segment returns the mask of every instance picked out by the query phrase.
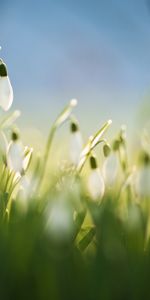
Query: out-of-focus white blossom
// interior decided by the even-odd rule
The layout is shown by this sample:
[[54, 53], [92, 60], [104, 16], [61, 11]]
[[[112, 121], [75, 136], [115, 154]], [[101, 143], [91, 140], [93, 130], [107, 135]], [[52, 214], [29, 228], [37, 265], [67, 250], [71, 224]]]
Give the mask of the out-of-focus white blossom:
[[74, 123], [72, 123], [71, 126], [71, 130], [70, 147], [70, 157], [71, 161], [73, 164], [73, 165], [77, 166], [79, 162], [82, 149], [83, 149], [83, 141], [80, 130], [78, 129], [78, 125]]
[[100, 170], [97, 166], [97, 163], [95, 157], [92, 156], [90, 159], [91, 172], [90, 173], [88, 179], [88, 190], [91, 197], [94, 201], [99, 202], [102, 198], [104, 194], [105, 188], [104, 180]]
[[73, 218], [71, 209], [70, 209], [64, 201], [63, 199], [58, 200], [57, 198], [56, 201], [47, 208], [46, 215], [47, 221], [46, 228], [47, 230], [51, 236], [53, 238], [57, 241], [68, 239], [72, 233], [73, 226], [71, 225], [73, 224], [72, 222]]
[[109, 187], [113, 185], [114, 184], [116, 179], [119, 166], [118, 160], [116, 155], [117, 154], [113, 153], [105, 159], [103, 166], [103, 170], [102, 170], [104, 178], [105, 184]]
[[148, 166], [144, 166], [137, 171], [135, 178], [135, 190], [138, 196], [142, 198], [146, 197], [150, 197], [150, 165], [146, 165]]
[[7, 68], [3, 61], [0, 58], [0, 105], [4, 111], [6, 111], [11, 107], [13, 100], [13, 90], [11, 85], [10, 80], [7, 73]]
[[100, 171], [101, 170], [96, 169], [94, 170], [92, 170], [90, 176], [89, 174], [88, 183], [88, 188], [90, 195], [92, 199], [98, 201], [96, 200], [101, 200], [104, 194], [105, 188], [104, 180]]
[[22, 143], [19, 139], [18, 137], [18, 133], [14, 132], [12, 134], [12, 140], [9, 145], [8, 147], [7, 154], [7, 163], [9, 168], [19, 174], [24, 175], [25, 172], [28, 167], [29, 164], [31, 159], [33, 149], [28, 147], [24, 147]]
[[16, 171], [14, 172], [22, 173], [23, 167], [23, 146], [21, 142], [17, 141], [12, 141], [9, 146], [7, 155], [8, 159], [8, 165], [10, 169]]

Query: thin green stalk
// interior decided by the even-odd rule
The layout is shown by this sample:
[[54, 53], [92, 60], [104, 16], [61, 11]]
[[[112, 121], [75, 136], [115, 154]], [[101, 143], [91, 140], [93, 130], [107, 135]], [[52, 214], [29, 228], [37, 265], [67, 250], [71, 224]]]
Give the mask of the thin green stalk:
[[42, 185], [43, 181], [46, 171], [47, 162], [49, 157], [50, 152], [53, 139], [55, 132], [57, 128], [54, 124], [51, 129], [50, 132], [47, 142], [44, 155], [42, 168], [41, 173], [40, 180], [38, 188], [38, 191]]
[[47, 162], [49, 157], [50, 152], [53, 139], [56, 131], [70, 116], [74, 107], [77, 105], [77, 101], [76, 99], [72, 99], [69, 103], [63, 110], [56, 119], [50, 131], [47, 142], [44, 155], [42, 168], [41, 170], [40, 183], [39, 181], [38, 191], [39, 191], [43, 183], [44, 178], [46, 171]]

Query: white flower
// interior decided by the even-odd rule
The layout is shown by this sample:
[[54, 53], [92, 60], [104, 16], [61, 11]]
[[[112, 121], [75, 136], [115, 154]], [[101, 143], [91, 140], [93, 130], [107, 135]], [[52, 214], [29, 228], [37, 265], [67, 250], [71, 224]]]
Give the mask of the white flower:
[[106, 185], [108, 186], [112, 186], [115, 182], [116, 179], [119, 166], [118, 160], [116, 155], [117, 154], [113, 153], [105, 159], [103, 166], [103, 174], [105, 182]]
[[104, 194], [105, 188], [104, 182], [103, 178], [99, 169], [94, 169], [96, 170], [92, 170], [90, 175], [88, 179], [88, 188], [90, 195], [91, 196], [93, 200], [101, 200]]
[[70, 147], [70, 157], [71, 161], [73, 164], [73, 165], [77, 166], [79, 162], [80, 158], [80, 155], [83, 148], [83, 141], [80, 130], [78, 129], [78, 125], [74, 123], [72, 123], [71, 126], [71, 130]]
[[65, 204], [63, 199], [55, 199], [55, 202], [50, 205], [50, 207], [48, 207], [46, 211], [46, 215], [47, 223], [46, 228], [49, 233], [55, 240], [59, 240], [60, 241], [66, 239], [68, 239], [72, 233], [73, 227], [72, 219], [73, 220], [72, 212], [69, 206], [66, 203]]
[[135, 190], [138, 196], [143, 198], [144, 197], [150, 197], [150, 166], [148, 165], [149, 166], [144, 166], [137, 172], [135, 180]]
[[8, 165], [10, 169], [16, 171], [14, 172], [22, 173], [23, 167], [23, 146], [21, 142], [17, 141], [12, 141], [9, 146], [8, 149], [8, 155], [7, 153], [8, 159]]
[[88, 190], [91, 197], [94, 201], [100, 201], [102, 198], [104, 194], [105, 188], [104, 180], [100, 171], [97, 166], [97, 164], [94, 156], [90, 157], [91, 172], [88, 178]]
[[32, 148], [24, 147], [18, 137], [18, 133], [17, 132], [13, 132], [12, 135], [12, 140], [9, 145], [8, 147], [7, 154], [7, 163], [9, 168], [17, 173], [21, 174], [19, 175], [24, 175], [24, 173], [27, 169], [31, 160], [33, 150]]
[[0, 58], [0, 105], [3, 109], [3, 110], [7, 111], [11, 106], [13, 101], [13, 90], [7, 73], [7, 69], [6, 66]]

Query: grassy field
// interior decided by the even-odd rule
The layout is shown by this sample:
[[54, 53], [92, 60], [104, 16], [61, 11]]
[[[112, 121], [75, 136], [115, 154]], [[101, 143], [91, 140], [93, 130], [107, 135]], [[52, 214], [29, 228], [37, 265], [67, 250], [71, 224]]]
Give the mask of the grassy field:
[[[149, 299], [150, 295], [149, 287], [150, 265], [150, 140], [148, 128], [143, 130], [136, 153], [129, 153], [126, 135], [126, 127], [122, 126], [114, 138], [108, 141], [106, 137], [110, 126], [114, 126], [110, 120], [106, 121], [97, 132], [90, 136], [87, 142], [83, 141], [78, 122], [72, 114], [77, 102], [74, 98], [57, 117], [50, 131], [43, 153], [36, 153], [32, 147], [24, 146], [20, 138], [20, 133], [15, 123], [20, 114], [18, 111], [4, 115], [0, 121], [0, 299], [50, 299], [54, 300], [69, 299], [90, 299], [115, 299]], [[58, 163], [51, 151], [51, 146], [55, 143], [54, 138], [57, 131], [65, 122], [69, 127], [70, 133], [69, 140], [68, 157]], [[0, 64], [0, 106], [7, 111], [11, 105], [13, 98], [6, 67], [1, 59]], [[63, 140], [60, 140], [59, 147], [63, 147]], [[4, 78], [7, 84], [2, 83]]]

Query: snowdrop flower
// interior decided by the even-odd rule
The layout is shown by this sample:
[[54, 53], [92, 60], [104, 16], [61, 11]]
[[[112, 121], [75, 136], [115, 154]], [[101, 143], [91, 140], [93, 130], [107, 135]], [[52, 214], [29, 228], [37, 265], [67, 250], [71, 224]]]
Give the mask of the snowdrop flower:
[[70, 149], [70, 157], [71, 161], [73, 164], [73, 165], [77, 166], [79, 162], [80, 158], [80, 155], [83, 148], [83, 142], [80, 130], [79, 129], [78, 124], [74, 122], [72, 122], [71, 125], [71, 132]]
[[97, 166], [96, 158], [93, 156], [90, 157], [90, 162], [91, 172], [88, 179], [88, 190], [91, 197], [94, 201], [100, 201], [102, 198], [104, 194], [105, 188], [104, 180], [100, 171], [98, 167]]
[[23, 146], [21, 142], [19, 140], [18, 134], [15, 132], [13, 132], [12, 136], [12, 140], [9, 145], [8, 150], [8, 165], [10, 169], [16, 172], [21, 174], [23, 169]]
[[7, 69], [7, 68], [2, 59], [0, 59], [0, 105], [4, 111], [6, 111], [11, 107], [13, 100], [13, 90], [8, 76]]
[[110, 187], [111, 186], [114, 184], [116, 179], [119, 166], [119, 163], [117, 157], [115, 153], [113, 153], [109, 155], [105, 160], [103, 166], [103, 170], [102, 170], [104, 178], [105, 184]]
[[61, 199], [54, 199], [56, 200], [52, 203], [50, 205], [47, 209], [46, 212], [46, 217], [47, 221], [46, 228], [51, 237], [57, 241], [61, 241], [65, 239], [67, 239], [71, 236], [73, 228], [73, 219], [72, 212], [69, 206], [65, 203], [63, 198]]
[[150, 197], [150, 165], [146, 165], [148, 166], [142, 166], [142, 167], [137, 173], [135, 179], [135, 190], [138, 196], [142, 198], [146, 197]]
[[19, 136], [17, 131], [13, 131], [12, 136], [12, 140], [8, 147], [7, 156], [7, 162], [10, 169], [23, 176], [29, 164], [31, 158], [32, 152], [32, 147], [30, 150], [28, 147], [24, 147], [19, 139]]
[[146, 197], [150, 197], [150, 156], [148, 152], [144, 151], [142, 151], [140, 157], [140, 159], [141, 165], [139, 169], [135, 174], [134, 180], [135, 184], [135, 191], [139, 197], [143, 198]]

